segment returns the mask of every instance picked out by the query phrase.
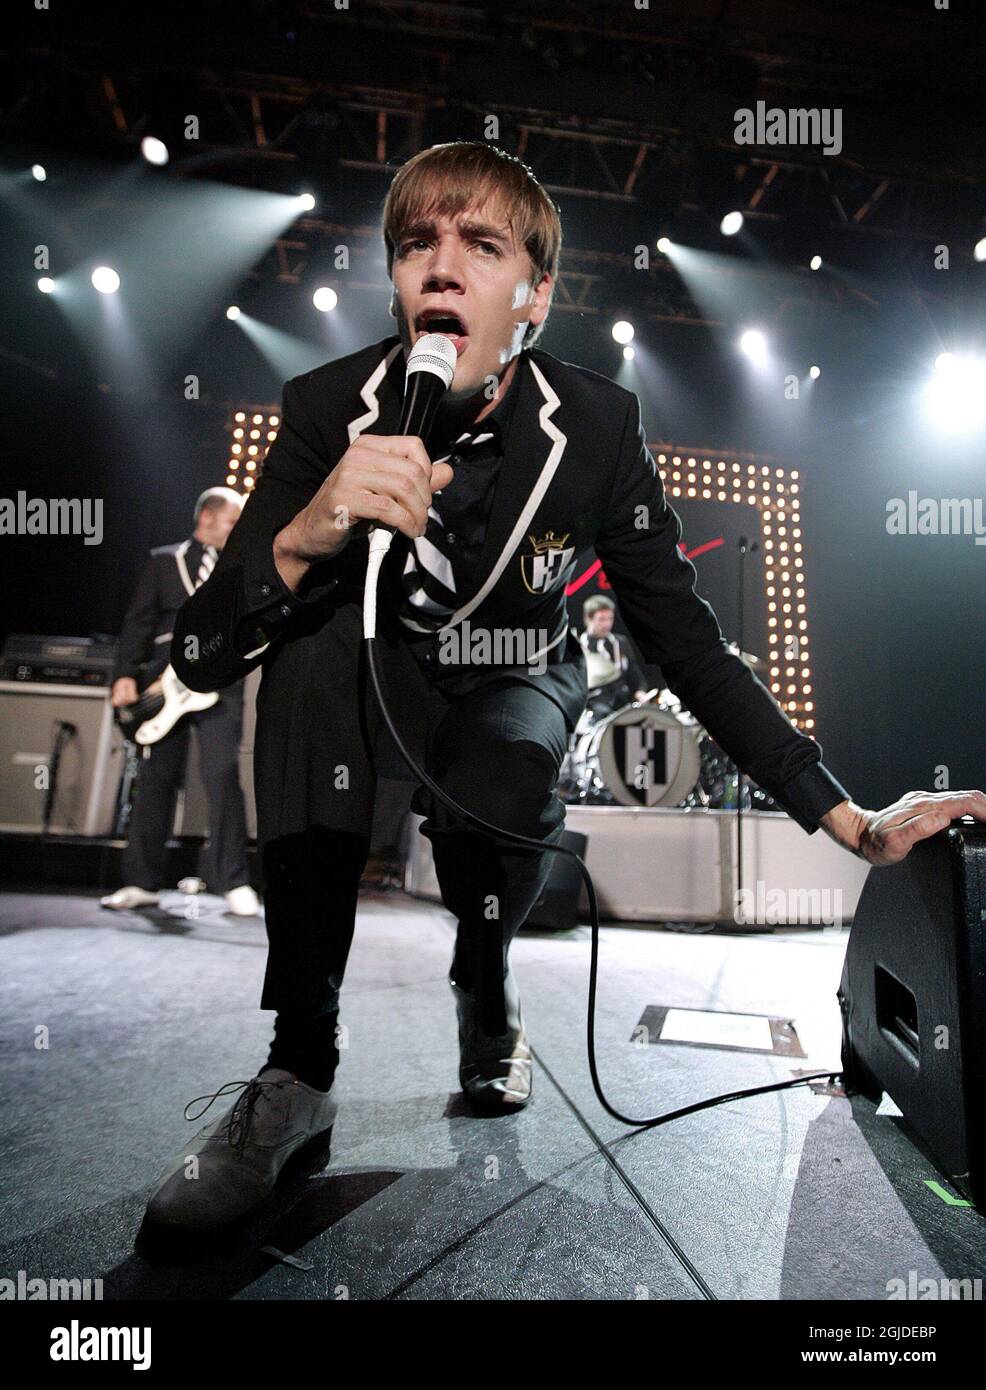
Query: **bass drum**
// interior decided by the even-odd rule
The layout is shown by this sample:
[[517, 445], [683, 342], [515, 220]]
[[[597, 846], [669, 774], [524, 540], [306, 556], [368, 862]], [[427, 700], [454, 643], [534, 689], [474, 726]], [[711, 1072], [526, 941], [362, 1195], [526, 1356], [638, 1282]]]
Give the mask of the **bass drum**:
[[687, 724], [681, 717], [651, 704], [631, 704], [601, 719], [576, 736], [574, 748], [565, 761], [559, 783], [559, 794], [564, 802], [642, 807], [674, 807], [680, 805], [698, 784], [702, 765], [698, 727]]

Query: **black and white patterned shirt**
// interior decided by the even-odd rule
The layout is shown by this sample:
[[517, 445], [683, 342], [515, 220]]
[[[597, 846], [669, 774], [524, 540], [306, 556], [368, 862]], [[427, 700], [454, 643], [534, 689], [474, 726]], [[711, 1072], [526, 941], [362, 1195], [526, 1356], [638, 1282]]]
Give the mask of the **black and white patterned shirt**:
[[461, 433], [453, 442], [430, 435], [426, 443], [433, 463], [448, 462], [455, 472], [451, 484], [433, 495], [425, 536], [416, 538], [409, 547], [402, 576], [403, 602], [400, 615], [403, 626], [416, 633], [431, 633], [444, 626], [450, 616], [471, 597], [473, 576], [484, 544], [498, 476], [503, 463], [509, 424], [516, 396], [516, 381], [512, 381], [505, 395], [490, 414]]

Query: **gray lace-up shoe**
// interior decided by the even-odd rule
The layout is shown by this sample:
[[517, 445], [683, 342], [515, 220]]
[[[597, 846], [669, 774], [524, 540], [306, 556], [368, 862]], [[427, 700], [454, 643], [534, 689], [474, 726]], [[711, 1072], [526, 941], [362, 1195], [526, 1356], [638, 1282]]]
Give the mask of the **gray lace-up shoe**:
[[508, 969], [504, 984], [504, 994], [508, 1031], [502, 1036], [490, 1037], [482, 1032], [479, 1025], [476, 998], [449, 979], [456, 1002], [459, 1030], [460, 1058], [459, 1079], [464, 1092], [477, 1107], [492, 1113], [507, 1113], [524, 1107], [530, 1099], [532, 1090], [532, 1062], [529, 1044], [523, 1023], [519, 991], [512, 970]]
[[[331, 1092], [320, 1092], [299, 1081], [290, 1071], [270, 1067], [248, 1082], [230, 1082], [210, 1097], [198, 1097], [185, 1108], [187, 1120], [199, 1119], [215, 1100], [238, 1089], [242, 1092], [227, 1112], [198, 1132], [174, 1161], [148, 1202], [144, 1227], [155, 1233], [194, 1234], [220, 1230], [252, 1212], [270, 1196], [286, 1163], [312, 1140], [323, 1139], [335, 1121], [337, 1106]], [[194, 1115], [187, 1112], [201, 1099], [209, 1103]]]

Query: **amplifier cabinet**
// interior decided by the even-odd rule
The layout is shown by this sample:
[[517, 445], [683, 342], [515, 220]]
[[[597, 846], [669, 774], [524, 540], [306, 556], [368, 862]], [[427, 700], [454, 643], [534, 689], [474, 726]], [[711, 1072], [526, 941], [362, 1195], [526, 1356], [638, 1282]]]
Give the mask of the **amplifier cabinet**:
[[49, 832], [94, 837], [112, 835], [123, 764], [123, 739], [114, 722], [108, 689], [79, 685], [63, 685], [0, 680], [0, 831], [34, 833], [42, 831], [46, 780], [60, 721], [75, 728], [63, 738], [55, 794]]

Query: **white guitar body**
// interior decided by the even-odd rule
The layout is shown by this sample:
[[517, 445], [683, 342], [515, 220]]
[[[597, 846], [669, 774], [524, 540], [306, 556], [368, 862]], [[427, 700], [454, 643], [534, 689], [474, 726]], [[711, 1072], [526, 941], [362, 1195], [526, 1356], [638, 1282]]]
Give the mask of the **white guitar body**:
[[141, 746], [151, 745], [163, 738], [185, 714], [202, 711], [211, 707], [218, 702], [219, 696], [217, 692], [194, 692], [184, 685], [169, 664], [154, 685], [160, 685], [160, 694], [164, 702], [162, 708], [151, 718], [144, 721], [133, 735], [134, 741]]

